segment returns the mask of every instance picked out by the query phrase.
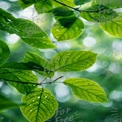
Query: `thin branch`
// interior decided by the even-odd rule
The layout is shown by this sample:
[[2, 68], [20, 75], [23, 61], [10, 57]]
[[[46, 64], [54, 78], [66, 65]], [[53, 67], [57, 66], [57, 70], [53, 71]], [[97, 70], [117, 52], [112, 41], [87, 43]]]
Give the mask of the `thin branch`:
[[99, 12], [103, 9], [99, 10], [101, 9], [97, 10], [80, 10], [79, 8], [75, 8], [65, 4], [57, 0], [53, 0], [56, 2], [62, 5], [63, 6], [67, 7], [79, 12]]
[[51, 84], [58, 80], [62, 78], [64, 76], [61, 76], [59, 77], [54, 80], [50, 82], [43, 82], [48, 78], [46, 78], [40, 83], [36, 83], [28, 82], [16, 81], [5, 79], [3, 80], [6, 80], [8, 82], [13, 82], [22, 84], [26, 84], [30, 85], [28, 84], [32, 85], [36, 85], [39, 86], [37, 85], [47, 84]]

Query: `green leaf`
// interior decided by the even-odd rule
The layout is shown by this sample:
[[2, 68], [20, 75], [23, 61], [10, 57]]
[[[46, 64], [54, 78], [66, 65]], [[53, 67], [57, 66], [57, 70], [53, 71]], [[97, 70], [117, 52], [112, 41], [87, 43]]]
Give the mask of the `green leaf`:
[[58, 20], [60, 21], [58, 21], [53, 25], [52, 32], [53, 36], [59, 41], [70, 40], [76, 38], [80, 36], [84, 27], [84, 25], [82, 21], [78, 18], [74, 17], [70, 17], [68, 18], [63, 18]]
[[89, 12], [81, 12], [80, 15], [85, 19], [89, 21], [96, 22], [104, 22], [109, 21], [113, 19], [118, 16], [116, 12], [111, 9], [108, 8], [102, 5], [94, 5], [96, 6], [92, 6], [89, 8], [85, 10]]
[[20, 0], [18, 1], [20, 5], [23, 9], [28, 7], [35, 3], [35, 0]]
[[75, 0], [75, 4], [78, 5], [82, 5], [92, 0]]
[[[5, 11], [1, 9], [0, 10], [0, 18], [1, 16], [0, 23], [0, 30], [7, 31], [7, 32], [12, 34], [14, 33], [20, 36], [23, 41], [30, 45], [34, 47], [45, 49], [46, 48], [53, 48], [55, 47], [53, 43], [51, 41], [48, 36], [42, 29], [32, 22], [28, 20], [24, 19], [17, 19], [12, 16], [12, 15]], [[10, 16], [7, 16], [8, 15]]]
[[45, 13], [49, 12], [52, 8], [52, 4], [51, 0], [45, 0], [43, 1], [44, 0], [37, 2], [34, 4], [34, 6], [36, 10], [39, 14], [44, 13]]
[[61, 52], [59, 53], [50, 60], [50, 66], [47, 66], [47, 69], [50, 68], [50, 70], [55, 71], [65, 71], [63, 72], [70, 71], [79, 71], [84, 70], [88, 68], [93, 65], [96, 59], [96, 54], [92, 52], [86, 51], [63, 51], [65, 52]]
[[44, 76], [51, 77], [55, 74], [54, 73], [47, 69], [46, 70], [46, 65], [49, 65], [49, 62], [38, 55], [30, 52], [26, 53], [24, 61], [30, 63], [28, 62], [32, 62], [36, 64], [37, 65], [39, 65], [38, 68], [39, 66], [42, 67], [42, 70], [39, 70], [35, 69], [35, 71]]
[[117, 37], [122, 37], [122, 15], [121, 13], [118, 17], [110, 21], [103, 23], [100, 24], [102, 29], [109, 33], [110, 34]]
[[65, 18], [73, 16], [75, 16], [74, 11], [73, 11], [66, 7], [56, 7], [58, 8], [54, 8], [52, 11], [52, 12], [56, 19], [60, 19], [65, 17]]
[[42, 88], [38, 88], [36, 89], [31, 93], [23, 97], [22, 101], [25, 103], [25, 106], [21, 106], [20, 108], [23, 114], [29, 121], [34, 122], [44, 122], [53, 116], [58, 106], [58, 104], [55, 98], [52, 94], [51, 92], [46, 89]]
[[105, 5], [106, 7], [113, 8], [121, 8], [122, 6], [122, 0], [93, 0], [93, 3], [91, 4], [95, 5], [99, 5], [97, 4], [101, 5]]
[[85, 100], [91, 102], [107, 102], [107, 98], [105, 93], [103, 89], [95, 82], [91, 80], [83, 78], [70, 78], [68, 79], [67, 79], [63, 82], [67, 85], [70, 86], [74, 94], [74, 95], [83, 100]]
[[0, 79], [7, 81], [8, 81], [9, 84], [13, 86], [21, 93], [26, 94], [24, 93], [29, 93], [33, 88], [38, 87], [34, 84], [37, 84], [37, 77], [31, 72], [33, 71], [27, 71], [23, 70], [13, 69], [5, 68], [7, 69], [0, 69]]
[[7, 60], [10, 54], [10, 51], [7, 44], [4, 42], [0, 40], [0, 65]]
[[35, 63], [31, 62], [23, 63], [25, 62], [19, 62], [21, 63], [15, 62], [10, 62], [8, 63], [4, 63], [4, 64], [0, 66], [0, 68], [8, 68], [12, 69], [25, 70], [39, 70], [44, 71], [44, 67], [41, 66]]
[[6, 97], [1, 94], [0, 95], [0, 111], [7, 109], [18, 107], [19, 107], [20, 104], [16, 103], [9, 98]]

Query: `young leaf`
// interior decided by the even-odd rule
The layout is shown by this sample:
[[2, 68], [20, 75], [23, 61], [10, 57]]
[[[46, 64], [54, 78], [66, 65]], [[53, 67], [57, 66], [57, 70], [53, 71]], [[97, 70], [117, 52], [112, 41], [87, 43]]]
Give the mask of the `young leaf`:
[[119, 16], [112, 20], [104, 23], [101, 23], [101, 28], [110, 34], [117, 37], [122, 37], [122, 14], [119, 15]]
[[[88, 68], [93, 65], [96, 59], [96, 54], [92, 52], [86, 51], [66, 51], [58, 53], [55, 57], [54, 57], [50, 60], [50, 69], [53, 71], [65, 71], [63, 72], [70, 71], [79, 71], [84, 70]], [[48, 70], [49, 66], [48, 66], [46, 66]]]
[[71, 17], [67, 18], [64, 18], [60, 19], [53, 25], [52, 32], [53, 36], [59, 41], [69, 40], [79, 37], [82, 32], [83, 28], [84, 28], [84, 24], [83, 23], [79, 18], [75, 17]]
[[93, 0], [93, 3], [91, 4], [96, 5], [102, 5], [106, 6], [110, 8], [121, 8], [122, 6], [122, 0]]
[[[20, 36], [23, 41], [30, 45], [34, 47], [46, 49], [44, 48], [52, 48], [56, 47], [54, 45], [48, 37], [48, 36], [42, 29], [32, 22], [28, 20], [24, 19], [17, 19], [12, 16], [12, 15], [5, 11], [1, 9], [0, 10], [0, 18], [1, 16], [0, 23], [0, 30], [7, 31], [7, 32], [12, 34], [14, 33]], [[10, 16], [7, 16], [8, 15]]]
[[20, 104], [16, 103], [10, 99], [6, 97], [1, 94], [0, 95], [0, 111], [5, 110], [3, 109], [8, 109], [12, 108], [19, 107]]
[[38, 88], [34, 90], [34, 91], [23, 97], [22, 101], [26, 104], [25, 105], [20, 107], [21, 110], [23, 114], [29, 121], [34, 122], [44, 122], [53, 116], [58, 106], [58, 104], [55, 98], [52, 94], [51, 92], [46, 89], [42, 88]]
[[106, 94], [105, 93], [103, 89], [95, 82], [91, 80], [83, 78], [71, 78], [67, 79], [63, 82], [70, 87], [71, 87], [72, 90], [75, 95], [76, 96], [81, 99], [84, 100], [91, 102], [107, 102]]
[[81, 12], [80, 15], [85, 19], [89, 21], [96, 22], [104, 22], [109, 21], [116, 17], [117, 17], [117, 13], [113, 10], [102, 5], [95, 5], [93, 6], [89, 7], [91, 8], [85, 9], [89, 12]]
[[10, 51], [7, 44], [4, 42], [0, 40], [0, 65], [5, 62], [8, 58], [10, 54]]
[[25, 59], [24, 58], [25, 62], [29, 62], [27, 63], [31, 62], [36, 63], [34, 64], [39, 65], [38, 68], [39, 66], [42, 67], [43, 70], [39, 70], [35, 69], [35, 71], [44, 76], [51, 77], [55, 74], [49, 70], [51, 69], [46, 69], [46, 65], [49, 65], [49, 62], [46, 60], [42, 58], [38, 55], [30, 52], [28, 52], [27, 54], [26, 52]]
[[52, 5], [51, 0], [43, 0], [45, 1], [42, 0], [40, 1], [35, 3], [34, 6], [36, 10], [39, 14], [44, 13], [46, 13], [52, 9]]
[[26, 94], [24, 93], [29, 93], [33, 88], [38, 87], [34, 85], [37, 83], [37, 77], [31, 72], [33, 71], [27, 71], [23, 70], [11, 69], [7, 68], [5, 69], [0, 69], [0, 79], [7, 81], [8, 81], [9, 84], [13, 86], [21, 93]]

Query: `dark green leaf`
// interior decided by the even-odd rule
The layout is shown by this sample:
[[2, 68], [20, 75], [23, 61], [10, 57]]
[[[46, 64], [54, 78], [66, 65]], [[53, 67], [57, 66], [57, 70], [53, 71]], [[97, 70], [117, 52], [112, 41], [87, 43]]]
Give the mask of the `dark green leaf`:
[[75, 0], [75, 4], [78, 5], [82, 5], [92, 0]]
[[8, 59], [10, 52], [10, 51], [6, 43], [0, 40], [0, 65]]
[[39, 70], [44, 71], [44, 67], [41, 66], [35, 63], [31, 62], [23, 63], [24, 62], [17, 63], [19, 62], [11, 62], [7, 63], [4, 63], [4, 64], [0, 66], [0, 68], [4, 68], [2, 69], [7, 68], [12, 69], [25, 70]]
[[101, 28], [110, 34], [117, 37], [122, 37], [122, 14], [119, 15], [119, 16], [111, 21], [105, 22], [106, 23], [101, 23]]
[[21, 93], [26, 94], [24, 93], [28, 93], [34, 88], [38, 86], [34, 86], [37, 84], [37, 77], [31, 72], [33, 71], [27, 71], [23, 70], [13, 69], [5, 68], [7, 69], [0, 69], [0, 79], [7, 81], [8, 81], [9, 84], [13, 86]]
[[68, 78], [70, 79], [66, 79], [64, 82], [65, 84], [71, 87], [74, 94], [79, 98], [83, 100], [89, 101], [92, 102], [107, 102], [107, 98], [105, 93], [103, 89], [95, 82], [91, 80], [83, 78]]
[[86, 51], [66, 51], [58, 53], [55, 57], [51, 59], [50, 64], [50, 65], [45, 67], [50, 68], [50, 70], [55, 71], [79, 71], [84, 70], [88, 68], [93, 65], [96, 59], [96, 54], [92, 52]]
[[63, 18], [58, 20], [60, 21], [58, 21], [53, 25], [52, 32], [53, 36], [59, 41], [70, 40], [76, 38], [80, 36], [84, 27], [84, 25], [82, 21], [78, 18], [74, 17], [69, 17], [71, 18]]
[[41, 88], [37, 88], [39, 89], [36, 89], [31, 93], [23, 97], [22, 101], [25, 103], [25, 106], [21, 106], [20, 108], [23, 114], [29, 121], [34, 122], [44, 122], [53, 116], [58, 106], [58, 104], [55, 98], [52, 94], [51, 92], [46, 89]]
[[117, 13], [111, 9], [108, 8], [102, 5], [96, 5], [91, 7], [85, 10], [89, 12], [81, 12], [80, 15], [85, 19], [89, 21], [96, 22], [104, 22], [109, 21], [115, 18], [116, 16], [117, 18]]
[[4, 96], [0, 94], [0, 111], [5, 110], [3, 109], [8, 109], [12, 108], [19, 107], [20, 104], [13, 102], [11, 99]]
[[66, 17], [67, 18], [68, 17], [75, 16], [74, 11], [71, 10], [65, 7], [56, 7], [58, 8], [54, 8], [52, 11], [52, 12], [54, 15], [56, 19], [60, 19]]

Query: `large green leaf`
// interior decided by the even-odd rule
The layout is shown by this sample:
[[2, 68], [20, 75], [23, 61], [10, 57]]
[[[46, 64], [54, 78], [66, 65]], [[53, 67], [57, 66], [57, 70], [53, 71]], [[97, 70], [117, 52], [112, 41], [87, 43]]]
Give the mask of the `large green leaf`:
[[122, 37], [122, 15], [121, 13], [118, 17], [110, 21], [103, 23], [100, 24], [102, 29], [109, 33], [110, 34], [117, 37]]
[[58, 53], [55, 57], [53, 57], [50, 61], [50, 65], [45, 67], [51, 68], [50, 69], [50, 70], [55, 71], [79, 71], [84, 70], [88, 68], [93, 65], [96, 59], [96, 54], [92, 52], [86, 51], [66, 51]]
[[64, 18], [60, 19], [53, 25], [52, 29], [52, 33], [55, 38], [59, 41], [69, 40], [79, 37], [82, 32], [83, 28], [84, 28], [84, 24], [83, 23], [79, 18], [74, 17], [70, 17], [68, 18]]
[[36, 10], [39, 14], [49, 12], [52, 8], [52, 4], [51, 0], [42, 0], [34, 4], [34, 6]]
[[21, 110], [23, 114], [29, 121], [34, 122], [44, 122], [53, 116], [58, 106], [58, 104], [55, 98], [52, 94], [51, 92], [46, 89], [42, 88], [38, 88], [36, 89], [31, 93], [27, 94], [29, 95], [24, 96], [22, 100], [25, 104], [25, 105], [20, 107]]
[[122, 6], [122, 0], [93, 0], [93, 3], [91, 4], [95, 5], [99, 5], [97, 4], [101, 5], [105, 5], [106, 7], [115, 8], [121, 8]]
[[5, 110], [3, 109], [8, 109], [16, 107], [19, 107], [20, 104], [16, 103], [9, 98], [6, 97], [1, 94], [0, 95], [0, 111]]
[[23, 9], [30, 6], [35, 3], [35, 0], [18, 0], [19, 3]]
[[26, 94], [24, 93], [29, 93], [33, 88], [37, 87], [37, 77], [31, 72], [33, 71], [29, 71], [14, 69], [8, 69], [10, 68], [2, 69], [1, 67], [0, 72], [0, 79], [7, 81], [8, 81], [9, 84], [13, 86], [21, 93]]
[[93, 21], [98, 22], [104, 22], [109, 21], [116, 17], [117, 17], [117, 13], [111, 9], [108, 8], [102, 5], [94, 5], [96, 6], [92, 6], [89, 8], [85, 10], [89, 12], [81, 12], [80, 15], [87, 20], [90, 21], [95, 22]]
[[38, 65], [40, 65], [37, 67], [41, 66], [39, 67], [42, 67], [43, 70], [35, 69], [35, 72], [36, 70], [39, 74], [49, 77], [51, 77], [55, 74], [48, 69], [46, 69], [46, 65], [49, 65], [49, 62], [38, 55], [30, 52], [28, 52], [27, 54], [26, 52], [25, 59], [24, 58], [25, 62], [29, 62], [27, 63], [32, 62]]
[[5, 61], [6, 61], [9, 56], [10, 52], [10, 51], [6, 43], [0, 40], [0, 65]]
[[71, 87], [73, 92], [75, 95], [76, 96], [81, 99], [84, 100], [92, 102], [107, 102], [107, 98], [105, 93], [103, 89], [95, 82], [91, 80], [83, 78], [69, 78], [68, 80], [67, 78], [64, 82], [65, 84]]
[[20, 36], [23, 41], [30, 45], [34, 47], [41, 48], [53, 48], [55, 47], [51, 41], [48, 37], [48, 36], [42, 29], [32, 22], [28, 20], [24, 19], [17, 19], [12, 16], [12, 15], [5, 11], [1, 9], [0, 10], [0, 30], [7, 31], [7, 32], [12, 34], [14, 33]]

